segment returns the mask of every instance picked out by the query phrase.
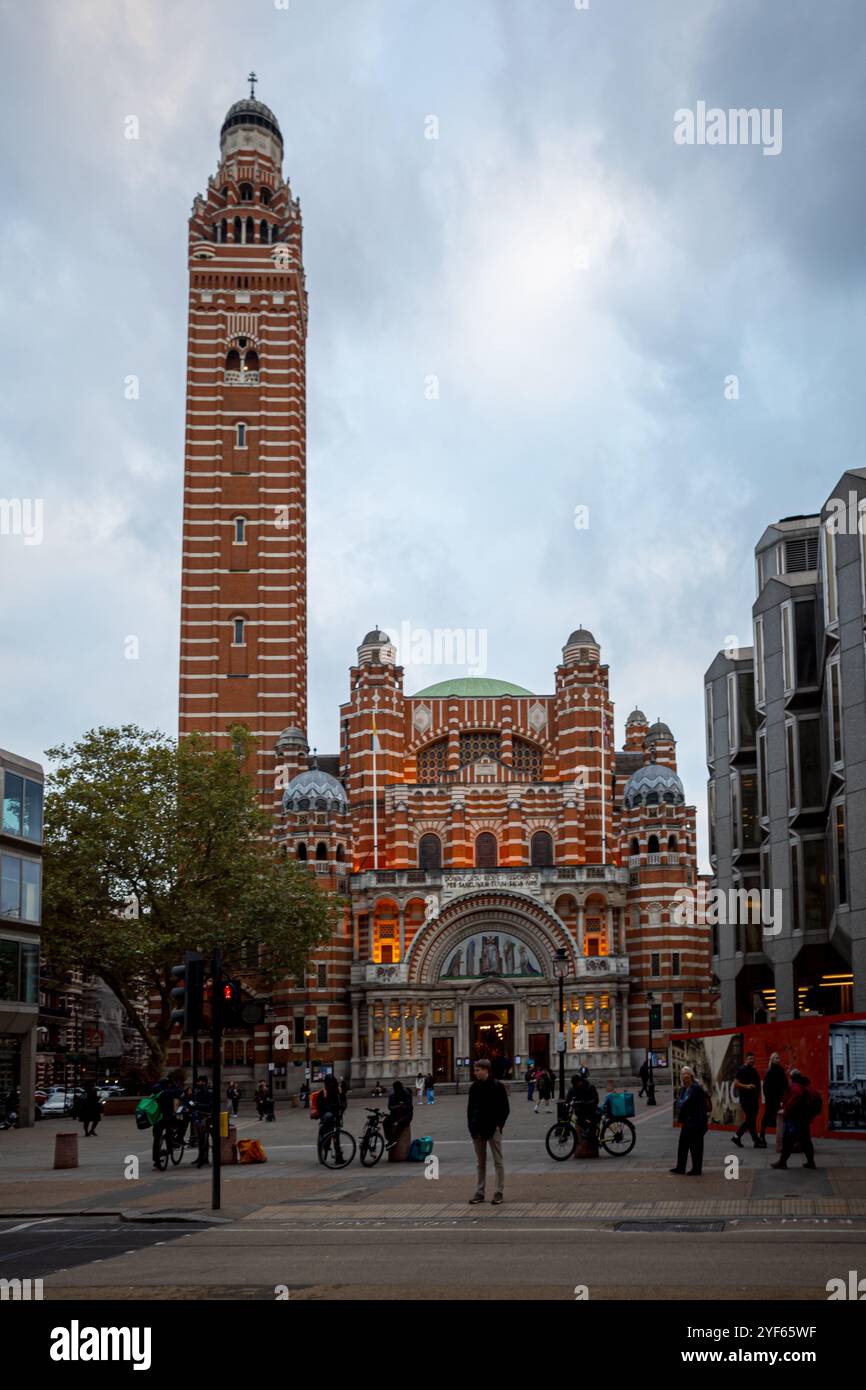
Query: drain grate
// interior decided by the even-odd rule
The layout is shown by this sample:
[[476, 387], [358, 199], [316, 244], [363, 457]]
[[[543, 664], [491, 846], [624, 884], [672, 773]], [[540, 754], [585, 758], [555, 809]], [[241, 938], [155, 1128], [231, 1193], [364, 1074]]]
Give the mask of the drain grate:
[[616, 1223], [614, 1228], [617, 1232], [660, 1233], [719, 1233], [725, 1230], [726, 1222], [718, 1221], [627, 1221]]

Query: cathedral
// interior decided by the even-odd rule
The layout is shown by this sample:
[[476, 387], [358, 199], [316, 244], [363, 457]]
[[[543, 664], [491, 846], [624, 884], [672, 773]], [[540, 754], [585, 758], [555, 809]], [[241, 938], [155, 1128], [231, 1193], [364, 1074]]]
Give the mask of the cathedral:
[[[493, 678], [456, 678], [407, 694], [395, 645], [376, 626], [363, 637], [348, 675], [347, 697], [339, 711], [338, 752], [310, 757], [306, 732], [306, 343], [308, 319], [300, 205], [282, 174], [283, 142], [277, 117], [253, 93], [230, 108], [221, 127], [219, 170], [194, 202], [189, 225], [189, 304], [179, 727], [181, 736], [198, 729], [220, 742], [240, 723], [258, 740], [253, 774], [280, 848], [340, 899], [343, 921], [333, 940], [312, 959], [305, 979], [288, 980], [270, 996], [269, 1021], [248, 1037], [226, 1038], [228, 1078], [256, 1082], [273, 1069], [276, 1091], [297, 1089], [300, 1064], [331, 1065], [358, 1085], [431, 1071], [439, 1082], [460, 1081], [471, 1058], [489, 1056], [498, 1075], [512, 1076], [529, 1060], [552, 1065], [563, 1048], [569, 1071], [583, 1063], [611, 1077], [632, 1075], [650, 1043], [663, 1055], [670, 1031], [711, 1027], [715, 1019], [707, 928], [676, 922], [673, 899], [697, 887], [695, 817], [677, 772], [675, 738], [667, 725], [633, 709], [617, 749], [607, 667], [594, 634], [580, 626], [567, 637], [547, 694]], [[273, 1029], [288, 1026], [290, 1053], [273, 1054]]]

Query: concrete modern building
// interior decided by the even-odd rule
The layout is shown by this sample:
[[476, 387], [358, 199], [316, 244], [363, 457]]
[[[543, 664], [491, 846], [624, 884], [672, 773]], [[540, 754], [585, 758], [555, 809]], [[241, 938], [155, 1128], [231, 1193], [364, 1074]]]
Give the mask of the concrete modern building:
[[33, 1125], [39, 1000], [39, 953], [41, 906], [43, 770], [39, 764], [0, 748], [0, 915], [0, 1106], [12, 1090], [20, 1091], [19, 1124]]
[[828, 500], [813, 514], [786, 518], [768, 527], [755, 547], [757, 595], [753, 608], [753, 646], [717, 655], [705, 676], [710, 853], [715, 889], [763, 891], [763, 913], [722, 911], [713, 928], [713, 962], [720, 985], [723, 1025], [866, 1009], [866, 652], [863, 647], [866, 594], [866, 469], [844, 472]]

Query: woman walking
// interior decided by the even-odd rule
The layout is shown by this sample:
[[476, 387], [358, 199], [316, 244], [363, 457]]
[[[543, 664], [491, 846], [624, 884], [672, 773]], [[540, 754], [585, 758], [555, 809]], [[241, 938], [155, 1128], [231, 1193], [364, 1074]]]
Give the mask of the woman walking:
[[[690, 1067], [684, 1066], [681, 1072], [681, 1089], [676, 1102], [677, 1115], [680, 1129], [676, 1166], [669, 1172], [681, 1175], [701, 1175], [704, 1143], [704, 1139], [708, 1126], [708, 1098], [702, 1086], [698, 1083], [694, 1073]], [[692, 1165], [687, 1173], [686, 1164], [690, 1154]]]
[[774, 1052], [771, 1056], [768, 1068], [763, 1081], [764, 1113], [761, 1124], [760, 1138], [766, 1148], [766, 1135], [768, 1128], [776, 1129], [778, 1113], [782, 1098], [788, 1088], [788, 1081], [778, 1053]]
[[425, 1076], [422, 1072], [418, 1072], [416, 1078], [415, 1087], [416, 1091], [417, 1103], [420, 1107], [424, 1102], [425, 1080]]

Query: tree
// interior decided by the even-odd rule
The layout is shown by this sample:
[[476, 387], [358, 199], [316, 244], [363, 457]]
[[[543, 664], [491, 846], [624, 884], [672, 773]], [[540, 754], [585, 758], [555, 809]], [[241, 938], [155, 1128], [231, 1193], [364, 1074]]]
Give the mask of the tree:
[[78, 967], [101, 977], [115, 994], [147, 1047], [151, 1073], [162, 1072], [171, 1028], [171, 969], [187, 949], [221, 949], [225, 964], [236, 973], [252, 973], [264, 989], [288, 975], [303, 977], [309, 954], [332, 935], [340, 912], [335, 896], [322, 893], [306, 871], [275, 850], [270, 817], [260, 809], [254, 785], [244, 769], [254, 744], [246, 729], [233, 729], [233, 748], [220, 750], [199, 734], [179, 741], [129, 725], [88, 731], [76, 744], [46, 750], [55, 766], [46, 783], [42, 949], [56, 970]]

